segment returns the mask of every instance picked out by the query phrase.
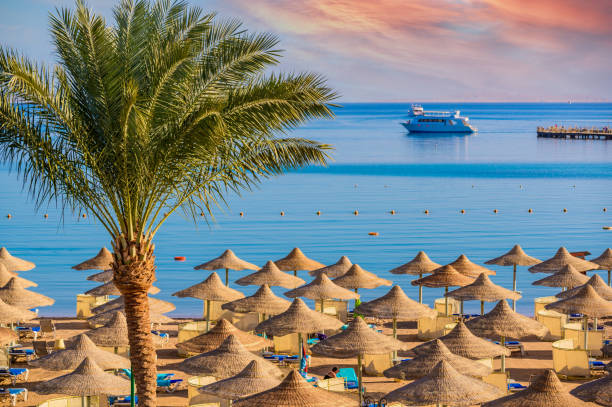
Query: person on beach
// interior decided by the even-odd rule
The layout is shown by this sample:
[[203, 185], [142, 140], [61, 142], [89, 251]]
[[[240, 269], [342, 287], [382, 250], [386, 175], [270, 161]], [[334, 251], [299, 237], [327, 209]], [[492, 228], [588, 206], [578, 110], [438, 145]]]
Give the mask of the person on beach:
[[325, 379], [336, 378], [337, 376], [338, 369], [337, 367], [333, 367], [324, 377], [324, 381]]

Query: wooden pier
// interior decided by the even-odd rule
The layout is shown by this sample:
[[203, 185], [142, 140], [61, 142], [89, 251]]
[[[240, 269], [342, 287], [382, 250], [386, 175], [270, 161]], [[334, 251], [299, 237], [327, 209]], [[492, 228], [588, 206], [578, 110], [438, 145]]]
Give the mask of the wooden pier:
[[547, 138], [566, 139], [598, 140], [612, 140], [612, 129], [608, 128], [599, 129], [595, 128], [567, 128], [554, 126], [545, 128], [541, 127], [537, 127], [537, 137]]

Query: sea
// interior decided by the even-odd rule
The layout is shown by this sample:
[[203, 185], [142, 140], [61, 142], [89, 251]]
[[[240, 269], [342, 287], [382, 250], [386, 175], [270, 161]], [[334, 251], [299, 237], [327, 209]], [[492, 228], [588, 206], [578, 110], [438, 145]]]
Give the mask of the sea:
[[[410, 284], [414, 276], [389, 274], [389, 270], [412, 259], [422, 249], [436, 262], [445, 264], [464, 254], [479, 265], [520, 243], [527, 253], [543, 260], [552, 256], [561, 245], [572, 251], [589, 251], [592, 259], [612, 244], [612, 231], [602, 229], [612, 225], [612, 141], [539, 139], [535, 135], [537, 126], [612, 126], [612, 104], [592, 104], [424, 103], [425, 110], [460, 110], [479, 131], [473, 135], [408, 134], [400, 124], [406, 117], [410, 104], [347, 103], [335, 109], [336, 119], [312, 122], [291, 133], [335, 146], [328, 167], [311, 167], [264, 181], [256, 189], [227, 196], [227, 206], [213, 208], [214, 218], [204, 216], [196, 222], [179, 214], [172, 216], [156, 236], [157, 285], [161, 290], [157, 297], [177, 305], [170, 317], [201, 317], [202, 301], [172, 297], [172, 293], [204, 280], [210, 273], [193, 268], [230, 248], [241, 258], [258, 265], [284, 257], [293, 247], [300, 247], [307, 256], [329, 265], [345, 255], [364, 268], [401, 286], [410, 297], [417, 299], [419, 289]], [[91, 272], [74, 270], [70, 267], [96, 254], [102, 246], [109, 247], [109, 235], [91, 216], [85, 219], [52, 204], [36, 210], [26, 185], [6, 166], [0, 168], [0, 245], [8, 248], [12, 254], [36, 262], [36, 268], [20, 275], [39, 284], [34, 290], [56, 299], [53, 306], [40, 308], [41, 316], [75, 316], [77, 295], [98, 284], [85, 279]], [[557, 289], [530, 285], [543, 276], [518, 268], [518, 287], [523, 297], [517, 303], [517, 311], [533, 316], [534, 298], [556, 294]], [[512, 288], [512, 267], [489, 266], [497, 272], [492, 282]], [[365, 302], [385, 294], [390, 287], [359, 290]], [[429, 304], [443, 295], [443, 289], [424, 288], [424, 301]], [[238, 287], [232, 282], [248, 272], [230, 271], [231, 286], [251, 295], [258, 287]], [[479, 302], [466, 302], [466, 312], [479, 313]], [[300, 271], [299, 276], [309, 282], [308, 272]], [[185, 256], [185, 262], [174, 261], [174, 256]], [[272, 288], [279, 296], [287, 290]]]

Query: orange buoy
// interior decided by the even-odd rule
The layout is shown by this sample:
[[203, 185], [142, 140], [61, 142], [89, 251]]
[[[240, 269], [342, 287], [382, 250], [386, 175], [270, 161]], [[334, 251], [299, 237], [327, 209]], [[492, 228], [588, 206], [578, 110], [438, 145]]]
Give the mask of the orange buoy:
[[282, 210], [280, 213], [280, 216], [284, 216], [285, 214]]
[[563, 211], [564, 213], [568, 211], [567, 210], [566, 208], [563, 208]]
[[494, 213], [498, 213], [498, 210], [496, 209], [493, 210]]
[[49, 215], [48, 214], [44, 214], [44, 217], [45, 219], [49, 217]]
[[5, 216], [9, 219], [13, 218], [12, 217], [12, 216], [10, 213]]
[[533, 211], [530, 207], [528, 210], [528, 213], [533, 213]]
[[359, 213], [356, 209], [353, 213], [354, 215], [358, 215]]
[[368, 235], [373, 236], [377, 236], [380, 234], [377, 232], [369, 232]]
[[463, 214], [465, 214], [465, 210], [462, 209], [460, 212]]
[[317, 211], [316, 214], [318, 216], [322, 215], [321, 214], [321, 211]]
[[427, 209], [423, 212], [426, 214], [429, 214], [429, 211]]
[[241, 212], [239, 214], [241, 217], [245, 215], [243, 214], [245, 213]]
[[86, 213], [82, 214], [82, 218], [85, 219], [86, 218], [86, 214], [84, 214]]
[[184, 256], [175, 256], [174, 259], [176, 261], [181, 261], [181, 262], [186, 260], [186, 257]]
[[395, 210], [391, 210], [390, 213], [391, 215], [395, 215], [396, 211], [395, 213]]

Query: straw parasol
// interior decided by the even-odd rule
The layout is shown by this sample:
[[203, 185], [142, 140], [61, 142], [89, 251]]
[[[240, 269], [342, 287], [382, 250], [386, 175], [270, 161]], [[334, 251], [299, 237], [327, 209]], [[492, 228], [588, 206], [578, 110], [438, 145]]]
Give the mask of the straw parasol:
[[492, 270], [477, 264], [468, 259], [469, 258], [462, 253], [456, 260], [448, 264], [460, 273], [470, 277], [474, 278], [478, 276], [483, 273], [490, 275], [494, 275], [497, 273]]
[[[275, 377], [269, 375], [259, 361], [253, 359], [241, 372], [234, 376], [203, 386], [198, 389], [200, 393], [213, 395], [223, 399], [233, 400], [259, 393], [279, 385], [281, 381]], [[198, 400], [192, 400], [196, 405]]]
[[125, 315], [121, 312], [115, 311], [113, 316], [108, 323], [101, 327], [93, 329], [85, 333], [92, 341], [95, 344], [99, 346], [112, 347], [118, 347], [129, 346], [128, 335], [128, 329]]
[[[410, 261], [389, 271], [393, 274], [407, 274], [418, 275], [421, 279], [424, 274], [431, 273], [442, 266], [432, 261], [424, 251], [419, 251], [415, 257]], [[419, 303], [423, 303], [422, 292], [422, 286], [419, 286]]]
[[[152, 297], [148, 297], [149, 307], [150, 312], [153, 313], [163, 314], [174, 310], [177, 308], [172, 303]], [[122, 296], [91, 309], [94, 314], [110, 311], [111, 310], [120, 311], [124, 309], [124, 300], [123, 296]]]
[[536, 273], [540, 272], [547, 273], [553, 273], [559, 271], [564, 266], [570, 264], [579, 272], [583, 272], [591, 270], [598, 269], [599, 265], [574, 256], [564, 247], [560, 247], [553, 257], [529, 268], [529, 272]]
[[[488, 340], [483, 339], [475, 335], [468, 329], [463, 321], [459, 321], [453, 329], [447, 334], [438, 338], [454, 354], [471, 359], [481, 359], [492, 358], [503, 355], [510, 356], [511, 351], [504, 347], [496, 344]], [[419, 345], [410, 350], [417, 355], [428, 354], [433, 343], [433, 340]]]
[[[466, 326], [475, 334], [482, 337], [494, 338], [501, 337], [500, 344], [505, 345], [505, 338], [510, 337], [519, 339], [531, 336], [535, 336], [539, 338], [545, 337], [550, 332], [547, 328], [539, 322], [533, 319], [513, 311], [505, 300], [501, 300], [490, 312], [479, 317], [467, 321]], [[502, 355], [502, 363], [501, 370], [505, 372], [505, 355]]]
[[114, 276], [114, 271], [112, 270], [106, 270], [101, 272], [93, 274], [87, 277], [88, 282], [89, 281], [94, 281], [104, 283], [106, 283], [113, 280]]
[[290, 289], [295, 288], [305, 283], [305, 281], [299, 277], [293, 276], [280, 270], [272, 261], [268, 261], [261, 269], [256, 272], [236, 280], [236, 284], [244, 286], [251, 285], [261, 285], [266, 284], [269, 286], [277, 286]]
[[585, 383], [571, 390], [570, 393], [576, 397], [586, 402], [591, 402], [610, 407], [612, 406], [612, 374], [608, 373], [607, 375], [596, 380]]
[[280, 377], [281, 375], [280, 370], [274, 365], [263, 358], [249, 351], [243, 346], [235, 335], [231, 334], [216, 349], [186, 359], [178, 364], [179, 369], [189, 374], [214, 376], [219, 379], [233, 376], [241, 372], [251, 361], [256, 360], [259, 362], [266, 375]]
[[587, 406], [587, 404], [574, 397], [567, 392], [556, 375], [552, 370], [546, 370], [543, 374], [536, 376], [528, 388], [513, 394], [483, 404], [483, 407], [522, 407], [526, 406], [533, 407], [550, 407], [554, 406], [573, 407], [578, 407]]
[[[85, 294], [95, 296], [120, 296], [121, 293], [112, 280], [110, 281], [86, 291]], [[160, 291], [160, 289], [152, 285], [148, 291], [148, 294], [158, 294]]]
[[85, 261], [72, 267], [73, 269], [78, 270], [107, 270], [112, 268], [113, 261], [114, 261], [112, 253], [104, 247], [102, 247], [96, 256]]
[[13, 306], [6, 303], [0, 299], [0, 324], [12, 324], [31, 320], [37, 318], [38, 316], [37, 314], [29, 310]]
[[61, 394], [79, 396], [94, 396], [123, 395], [130, 394], [130, 382], [127, 380], [113, 374], [107, 373], [101, 368], [90, 358], [86, 357], [74, 371], [68, 374], [49, 380], [40, 382], [34, 389], [38, 394]]
[[244, 297], [244, 294], [238, 291], [224, 285], [216, 272], [212, 272], [206, 280], [187, 288], [174, 293], [171, 295], [179, 297], [190, 297], [204, 300], [206, 304], [206, 332], [208, 332], [210, 328], [210, 312], [211, 306], [210, 301], [219, 301], [223, 302], [232, 301]]
[[608, 286], [612, 286], [611, 276], [612, 270], [612, 248], [607, 248], [600, 256], [596, 258], [591, 260], [591, 262], [599, 265], [599, 269], [608, 271]]
[[226, 303], [222, 305], [222, 309], [229, 310], [235, 312], [256, 312], [264, 315], [275, 315], [285, 311], [290, 306], [290, 302], [275, 295], [271, 290], [267, 284], [263, 284], [253, 295]]
[[325, 265], [309, 258], [305, 256], [305, 255], [300, 249], [296, 247], [285, 257], [274, 262], [279, 269], [283, 271], [294, 271], [294, 276], [297, 276], [297, 271], [300, 270], [312, 271], [324, 267]]
[[17, 257], [11, 255], [5, 247], [0, 247], [0, 264], [2, 264], [7, 268], [9, 272], [13, 272], [28, 271], [35, 268], [35, 264], [26, 260], [21, 259]]
[[[517, 280], [516, 278], [517, 266], [529, 266], [540, 263], [541, 260], [527, 255], [524, 251], [521, 246], [517, 244], [511, 250], [499, 257], [487, 261], [484, 263], [490, 265], [509, 266], [513, 266], [513, 286], [512, 290], [516, 293], [517, 289], [516, 284]], [[516, 311], [516, 301], [513, 299], [513, 310]]]
[[311, 282], [295, 289], [285, 292], [284, 295], [290, 298], [302, 297], [311, 299], [316, 301], [320, 301], [321, 305], [321, 313], [324, 309], [323, 302], [328, 299], [339, 299], [344, 300], [360, 298], [358, 294], [336, 284], [325, 274], [322, 274], [318, 276]]
[[431, 342], [427, 353], [419, 354], [414, 358], [406, 360], [384, 371], [383, 376], [390, 378], [396, 378], [404, 380], [417, 379], [427, 375], [433, 370], [440, 361], [444, 360], [454, 367], [459, 373], [469, 375], [475, 377], [484, 377], [491, 373], [492, 369], [484, 364], [452, 353], [441, 340], [436, 339]]
[[0, 327], [0, 345], [5, 346], [3, 345], [8, 345], [13, 343], [19, 339], [19, 335], [13, 329], [5, 327]]
[[88, 336], [81, 334], [70, 344], [68, 348], [52, 352], [51, 354], [42, 357], [29, 362], [30, 365], [48, 370], [71, 370], [76, 368], [87, 356], [104, 370], [123, 368], [130, 368], [130, 361], [124, 357], [99, 349], [91, 340]]
[[496, 387], [474, 378], [460, 373], [447, 361], [442, 360], [434, 367], [428, 375], [391, 392], [383, 397], [389, 402], [399, 402], [403, 405], [431, 405], [466, 406], [477, 405], [500, 396], [502, 392]]
[[595, 274], [585, 282], [583, 285], [575, 287], [569, 290], [558, 293], [555, 297], [562, 298], [568, 298], [574, 295], [585, 285], [589, 285], [594, 288], [597, 293], [603, 298], [610, 301], [612, 300], [612, 288], [606, 284], [600, 276]]
[[391, 286], [393, 282], [379, 277], [375, 274], [365, 270], [357, 264], [353, 264], [349, 270], [342, 276], [336, 278], [332, 281], [339, 286], [349, 289], [354, 289], [357, 294], [359, 288], [370, 289], [376, 288], [380, 286]]
[[[113, 317], [115, 312], [119, 311], [123, 313], [126, 311], [122, 308], [118, 309], [115, 309], [94, 315], [86, 319], [92, 326], [99, 325], [104, 325], [108, 323]], [[149, 317], [151, 324], [169, 324], [177, 322], [172, 318], [163, 314], [158, 313], [154, 312], [150, 312]]]
[[[448, 293], [448, 286], [464, 286], [473, 282], [473, 279], [460, 273], [450, 265], [445, 265], [435, 270], [432, 274], [412, 281], [411, 284], [416, 286], [416, 285], [436, 288], [445, 287], [445, 294]], [[448, 315], [448, 297], [445, 297], [445, 315]]]
[[590, 279], [586, 275], [577, 271], [573, 266], [568, 264], [562, 267], [560, 270], [553, 274], [533, 282], [532, 285], [552, 287], [573, 288], [584, 284]]
[[337, 262], [331, 265], [320, 268], [315, 270], [309, 271], [309, 275], [316, 277], [321, 274], [325, 274], [331, 278], [336, 278], [341, 276], [345, 274], [350, 268], [353, 264], [347, 256], [342, 256]]
[[225, 269], [225, 277], [226, 286], [229, 286], [229, 269], [240, 271], [245, 270], [258, 270], [257, 266], [251, 263], [245, 261], [237, 257], [233, 251], [227, 248], [220, 256], [193, 268], [196, 270], [207, 270], [211, 271], [221, 269]]
[[257, 351], [271, 345], [271, 341], [259, 336], [242, 331], [234, 326], [232, 323], [225, 319], [220, 319], [214, 327], [208, 332], [199, 335], [184, 342], [177, 343], [176, 347], [184, 352], [197, 354], [211, 351], [219, 347], [228, 336], [234, 335], [245, 348], [250, 351]]
[[4, 264], [0, 263], [0, 287], [4, 287], [13, 277], [20, 282], [22, 286], [26, 288], [31, 287], [36, 287], [37, 285], [36, 283], [18, 276], [17, 277], [17, 273], [12, 272], [8, 271], [8, 270]]
[[236, 407], [259, 407], [263, 406], [272, 407], [352, 407], [356, 404], [354, 400], [338, 393], [315, 387], [304, 379], [296, 369], [293, 369], [283, 380], [279, 385], [263, 392], [238, 400], [232, 404]]
[[377, 332], [369, 327], [363, 318], [357, 317], [352, 320], [347, 329], [316, 344], [311, 349], [312, 353], [324, 356], [338, 358], [350, 358], [357, 357], [358, 387], [358, 392], [361, 398], [363, 386], [362, 377], [362, 359], [367, 354], [377, 355], [408, 349], [408, 345], [396, 339]]
[[478, 276], [476, 280], [472, 283], [454, 290], [446, 294], [446, 296], [456, 298], [462, 301], [469, 300], [480, 300], [481, 306], [481, 315], [484, 315], [484, 302], [493, 302], [505, 299], [517, 300], [522, 296], [515, 292], [494, 284], [484, 272]]
[[4, 287], [0, 287], [0, 299], [10, 305], [25, 309], [30, 309], [38, 307], [53, 305], [55, 301], [51, 298], [41, 294], [26, 289], [21, 281], [14, 277], [9, 280], [9, 281]]

